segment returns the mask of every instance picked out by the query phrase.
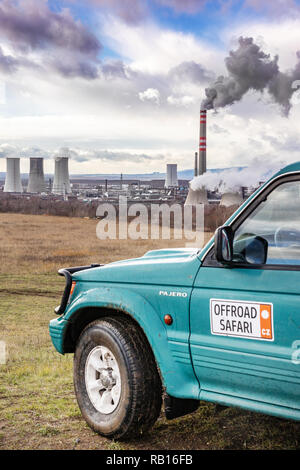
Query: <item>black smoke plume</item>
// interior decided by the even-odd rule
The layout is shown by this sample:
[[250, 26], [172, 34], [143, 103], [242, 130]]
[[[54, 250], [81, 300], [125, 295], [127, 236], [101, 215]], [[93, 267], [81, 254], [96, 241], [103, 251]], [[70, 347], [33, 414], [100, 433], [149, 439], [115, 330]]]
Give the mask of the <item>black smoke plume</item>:
[[253, 42], [253, 38], [247, 38], [239, 37], [239, 46], [236, 51], [231, 51], [225, 61], [226, 68], [228, 72], [227, 76], [221, 76], [209, 87], [205, 91], [206, 97], [202, 102], [201, 107], [204, 109], [216, 109], [231, 105], [241, 100], [248, 91], [253, 90], [260, 92], [267, 91], [275, 102], [280, 105], [284, 114], [288, 116], [291, 106], [290, 100], [295, 89], [292, 84], [300, 78], [300, 52], [297, 53], [298, 63], [293, 71], [285, 73], [280, 71], [278, 64], [278, 55], [271, 59], [270, 55], [263, 52], [259, 46]]

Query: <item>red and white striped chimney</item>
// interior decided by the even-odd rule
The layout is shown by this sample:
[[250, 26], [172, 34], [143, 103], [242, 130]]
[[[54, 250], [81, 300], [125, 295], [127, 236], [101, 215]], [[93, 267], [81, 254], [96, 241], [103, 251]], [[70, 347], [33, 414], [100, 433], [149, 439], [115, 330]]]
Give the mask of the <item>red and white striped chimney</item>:
[[206, 110], [200, 109], [200, 128], [199, 149], [199, 157], [198, 174], [201, 175], [206, 172], [206, 130], [207, 112]]

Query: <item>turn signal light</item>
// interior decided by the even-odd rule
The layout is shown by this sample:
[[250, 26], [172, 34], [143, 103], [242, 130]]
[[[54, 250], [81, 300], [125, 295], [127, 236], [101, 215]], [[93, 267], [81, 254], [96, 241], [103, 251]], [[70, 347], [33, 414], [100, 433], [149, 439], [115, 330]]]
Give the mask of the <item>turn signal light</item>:
[[173, 319], [171, 315], [167, 314], [164, 316], [164, 320], [165, 324], [170, 325], [173, 323]]
[[72, 296], [76, 283], [77, 282], [73, 281], [71, 287], [69, 298]]

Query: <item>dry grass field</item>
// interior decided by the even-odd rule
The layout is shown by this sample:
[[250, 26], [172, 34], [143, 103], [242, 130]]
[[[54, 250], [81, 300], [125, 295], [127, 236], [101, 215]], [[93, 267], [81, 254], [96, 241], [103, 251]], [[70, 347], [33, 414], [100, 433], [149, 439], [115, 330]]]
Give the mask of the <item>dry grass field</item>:
[[149, 249], [183, 245], [179, 240], [102, 241], [96, 238], [96, 221], [87, 219], [15, 214], [0, 214], [1, 257], [0, 262], [0, 339], [7, 343], [7, 363], [0, 366], [0, 449], [103, 449], [107, 450], [148, 449], [154, 450], [169, 449], [185, 450], [192, 449], [299, 449], [300, 428], [298, 423], [235, 409], [219, 409], [212, 404], [202, 403], [197, 412], [169, 422], [161, 415], [154, 428], [148, 435], [131, 442], [110, 441], [93, 433], [82, 419], [74, 396], [72, 380], [72, 355], [61, 356], [53, 349], [48, 332], [48, 322], [54, 316], [53, 309], [59, 302], [65, 281], [56, 274], [58, 267], [86, 264], [93, 262], [103, 263], [142, 255]]

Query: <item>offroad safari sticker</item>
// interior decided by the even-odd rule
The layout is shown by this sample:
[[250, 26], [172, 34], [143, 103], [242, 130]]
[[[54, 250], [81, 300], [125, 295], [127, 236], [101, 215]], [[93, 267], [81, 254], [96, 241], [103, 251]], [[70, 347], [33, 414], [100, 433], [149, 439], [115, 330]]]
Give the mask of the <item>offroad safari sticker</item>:
[[274, 341], [273, 326], [273, 304], [269, 303], [263, 303], [243, 301], [237, 301], [218, 299], [210, 299], [210, 311], [211, 333], [217, 335], [221, 335], [252, 339]]

